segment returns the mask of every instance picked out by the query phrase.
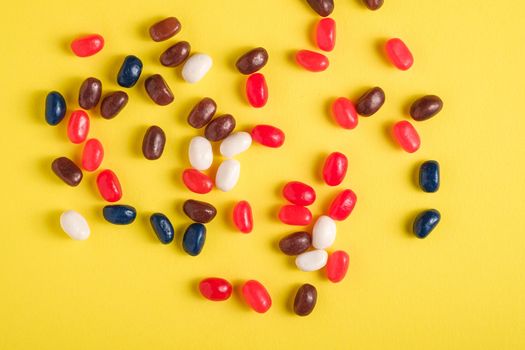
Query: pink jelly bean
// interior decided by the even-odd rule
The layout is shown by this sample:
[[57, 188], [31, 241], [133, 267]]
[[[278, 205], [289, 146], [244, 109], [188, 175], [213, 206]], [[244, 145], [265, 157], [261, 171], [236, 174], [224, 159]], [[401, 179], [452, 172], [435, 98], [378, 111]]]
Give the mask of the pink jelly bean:
[[344, 220], [350, 215], [354, 208], [357, 200], [355, 193], [351, 189], [346, 189], [339, 193], [334, 199], [329, 207], [328, 214], [332, 219], [340, 221]]
[[250, 233], [253, 229], [253, 221], [252, 210], [250, 204], [246, 201], [240, 201], [234, 206], [233, 215], [233, 221], [235, 226], [243, 233]]
[[246, 92], [247, 98], [251, 106], [258, 108], [263, 107], [267, 103], [268, 97], [268, 89], [264, 75], [260, 73], [256, 73], [249, 76], [246, 83]]
[[413, 65], [414, 61], [413, 57], [410, 51], [403, 41], [397, 38], [393, 38], [386, 42], [385, 49], [387, 56], [394, 66], [401, 70], [407, 70]]
[[284, 205], [280, 210], [278, 215], [281, 222], [288, 225], [305, 226], [310, 224], [312, 220], [312, 215], [309, 209], [303, 206], [297, 205]]
[[358, 124], [358, 115], [355, 107], [352, 101], [346, 98], [342, 97], [337, 99], [333, 102], [331, 110], [333, 119], [342, 127], [346, 129], [354, 129]]
[[315, 202], [316, 197], [316, 193], [312, 187], [304, 183], [297, 181], [291, 181], [286, 184], [283, 189], [283, 196], [289, 201], [294, 204], [304, 206], [310, 205]]
[[330, 281], [335, 283], [339, 282], [344, 279], [348, 269], [349, 265], [349, 255], [344, 251], [336, 251], [329, 255], [326, 267], [326, 273], [327, 277]]
[[90, 121], [89, 117], [85, 111], [81, 110], [76, 110], [72, 112], [72, 113], [69, 119], [67, 130], [68, 137], [72, 143], [78, 144], [84, 142], [89, 132], [90, 125]]
[[265, 146], [273, 148], [277, 148], [282, 146], [285, 140], [285, 135], [283, 131], [273, 126], [269, 125], [257, 125], [252, 129], [251, 133], [252, 139], [256, 142]]
[[296, 53], [296, 62], [301, 66], [307, 70], [314, 72], [319, 72], [323, 71], [327, 69], [329, 65], [329, 60], [325, 55], [315, 52], [307, 50], [301, 50]]
[[339, 152], [333, 152], [326, 158], [323, 169], [323, 178], [326, 184], [330, 186], [336, 186], [340, 184], [345, 177], [347, 171], [348, 165], [348, 161], [345, 155]]
[[75, 39], [71, 44], [71, 48], [75, 55], [81, 57], [86, 57], [91, 56], [99, 52], [104, 46], [104, 40], [102, 36], [97, 34], [89, 35]]
[[336, 34], [336, 25], [335, 21], [331, 18], [322, 18], [318, 23], [316, 27], [316, 35], [315, 37], [317, 46], [322, 50], [328, 52], [333, 50], [335, 46]]
[[242, 287], [242, 294], [247, 304], [254, 310], [259, 313], [264, 313], [268, 311], [272, 305], [272, 301], [270, 296], [268, 292], [264, 286], [260, 282], [253, 280], [248, 280]]
[[101, 143], [98, 139], [92, 138], [87, 141], [84, 147], [82, 155], [82, 166], [85, 170], [89, 171], [93, 171], [97, 169], [102, 162], [104, 155], [104, 151], [103, 147]]
[[397, 142], [405, 151], [409, 153], [413, 153], [419, 149], [421, 143], [420, 138], [416, 130], [410, 122], [406, 121], [400, 121], [394, 125], [393, 130], [393, 137]]

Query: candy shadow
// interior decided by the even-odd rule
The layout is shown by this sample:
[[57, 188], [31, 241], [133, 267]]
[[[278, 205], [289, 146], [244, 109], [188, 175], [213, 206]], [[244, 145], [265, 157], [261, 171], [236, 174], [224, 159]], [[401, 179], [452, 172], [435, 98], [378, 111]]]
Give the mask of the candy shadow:
[[244, 297], [242, 293], [242, 287], [246, 280], [244, 280], [236, 279], [231, 282], [233, 286], [233, 290], [232, 295], [233, 302], [236, 306], [237, 307], [242, 310], [254, 312], [249, 305], [245, 302]]
[[130, 153], [134, 158], [138, 158], [143, 159], [146, 161], [148, 161], [144, 156], [142, 152], [142, 141], [145, 134], [149, 126], [144, 124], [143, 125], [135, 127], [135, 128], [129, 141], [129, 149]]
[[71, 45], [72, 41], [77, 37], [70, 37], [66, 38], [63, 38], [58, 41], [60, 42], [57, 42], [57, 45], [63, 53], [68, 55], [75, 56], [73, 52], [72, 53]]
[[151, 225], [150, 220], [150, 216], [154, 213], [152, 212], [145, 212], [147, 213], [143, 213], [137, 217], [136, 221], [140, 221], [140, 225], [141, 223], [145, 228], [144, 233], [145, 231], [145, 235], [142, 235], [146, 241], [147, 240], [150, 243], [154, 244], [163, 245], [162, 244], [158, 239]]
[[188, 290], [192, 295], [196, 297], [203, 298], [200, 292], [199, 287], [199, 283], [201, 282], [202, 278], [195, 278], [191, 280], [188, 285]]
[[64, 211], [58, 210], [47, 211], [43, 218], [44, 225], [47, 229], [46, 232], [50, 232], [55, 238], [63, 240], [69, 240], [71, 239], [62, 229], [60, 225], [60, 217], [63, 212]]
[[388, 60], [385, 50], [385, 45], [388, 39], [386, 38], [380, 38], [382, 39], [377, 39], [374, 44], [374, 47], [376, 52], [380, 58], [383, 63], [388, 66], [392, 67], [392, 63]]
[[403, 231], [407, 237], [413, 238], [417, 238], [416, 237], [413, 232], [413, 224], [416, 217], [420, 212], [422, 210], [411, 210], [410, 213], [406, 215], [404, 220], [403, 223]]
[[411, 171], [411, 181], [415, 188], [420, 189], [419, 182], [419, 176], [420, 168], [423, 162], [424, 161], [419, 161], [412, 166]]
[[63, 183], [56, 175], [53, 171], [51, 166], [53, 161], [56, 157], [51, 157], [47, 156], [47, 157], [41, 159], [37, 164], [37, 169], [39, 174], [47, 180], [49, 179], [51, 181], [55, 183], [59, 182]]
[[237, 84], [236, 82], [236, 89], [239, 100], [243, 102], [241, 103], [244, 105], [250, 106], [250, 105], [247, 99], [246, 92], [246, 82], [248, 78], [248, 76], [242, 76], [244, 77], [239, 77], [238, 82]]
[[308, 28], [309, 32], [308, 30], [309, 43], [313, 46], [316, 51], [319, 49], [317, 45], [316, 39], [316, 35], [317, 25], [319, 23], [320, 19], [315, 19], [309, 24]]
[[387, 122], [383, 124], [383, 133], [386, 139], [390, 141], [387, 141], [392, 147], [399, 150], [401, 148], [400, 147], [393, 137], [393, 131], [392, 133], [393, 125], [396, 123], [392, 122]]
[[333, 98], [328, 99], [325, 101], [323, 110], [327, 120], [328, 120], [331, 125], [337, 126], [340, 128], [341, 128], [335, 121], [332, 115], [332, 106], [337, 97], [333, 97]]
[[45, 103], [47, 95], [50, 91], [41, 90], [37, 90], [32, 93], [30, 99], [32, 102], [30, 105], [30, 109], [29, 114], [32, 118], [32, 120], [34, 115], [34, 121], [41, 125], [42, 123], [47, 124], [45, 118]]
[[149, 28], [154, 24], [165, 18], [160, 16], [156, 16], [147, 20], [141, 21], [137, 26], [136, 30], [136, 34], [140, 39], [145, 41], [149, 41], [153, 43], [157, 43], [156, 42], [152, 40], [149, 34]]
[[324, 180], [322, 174], [322, 170], [324, 166], [325, 161], [329, 154], [323, 152], [322, 154], [318, 155], [314, 162], [313, 161], [314, 166], [314, 170], [313, 168], [315, 178], [318, 182], [324, 184]]
[[286, 61], [287, 61], [295, 67], [300, 70], [301, 67], [299, 67], [296, 61], [296, 52], [297, 54], [298, 50], [291, 50], [286, 53]]
[[295, 315], [294, 309], [295, 297], [297, 293], [297, 292], [302, 285], [303, 284], [297, 283], [296, 283], [292, 285], [294, 286], [288, 287], [288, 296], [286, 299], [286, 312], [287, 310], [290, 315]]
[[[105, 77], [107, 81], [111, 82], [120, 89], [121, 89], [127, 93], [127, 89], [120, 86], [117, 81], [118, 73], [126, 56], [126, 55], [121, 54], [113, 56], [110, 60], [109, 59], [108, 68], [106, 71]], [[140, 82], [137, 82], [136, 86]], [[104, 90], [104, 85], [103, 88]]]

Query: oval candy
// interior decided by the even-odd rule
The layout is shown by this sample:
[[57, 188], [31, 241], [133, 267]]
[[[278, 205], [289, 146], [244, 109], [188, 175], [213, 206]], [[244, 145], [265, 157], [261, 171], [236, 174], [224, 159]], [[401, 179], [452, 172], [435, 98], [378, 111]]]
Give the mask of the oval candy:
[[206, 237], [206, 229], [204, 225], [200, 223], [194, 223], [189, 225], [184, 234], [182, 244], [185, 252], [192, 256], [196, 256], [200, 254], [204, 246], [205, 241]]
[[45, 116], [46, 122], [50, 125], [54, 126], [60, 123], [64, 118], [66, 114], [66, 103], [64, 97], [60, 93], [56, 91], [52, 91], [46, 96], [45, 109]]
[[166, 141], [166, 137], [164, 131], [159, 127], [154, 125], [148, 128], [145, 134], [143, 139], [142, 150], [144, 157], [149, 160], [154, 160], [159, 159], [162, 155], [165, 145]]
[[394, 138], [397, 142], [405, 151], [409, 153], [413, 153], [417, 151], [420, 147], [421, 143], [419, 135], [414, 127], [410, 122], [404, 120], [394, 124], [392, 133]]
[[438, 210], [434, 209], [430, 209], [422, 212], [415, 218], [413, 225], [413, 233], [419, 238], [424, 238], [428, 236], [435, 228], [441, 220], [441, 215]]
[[308, 3], [313, 10], [320, 15], [320, 16], [325, 17], [329, 16], [333, 11], [334, 9], [334, 0], [307, 0]]
[[284, 205], [280, 210], [278, 216], [281, 222], [289, 225], [304, 226], [309, 225], [312, 219], [312, 215], [309, 209], [303, 206], [295, 205]]
[[307, 206], [312, 204], [315, 202], [316, 196], [315, 190], [310, 186], [304, 183], [297, 181], [292, 181], [287, 183], [284, 187], [282, 192], [284, 197], [289, 201], [294, 204], [303, 206]]
[[79, 57], [86, 57], [91, 56], [97, 53], [103, 49], [104, 45], [104, 40], [102, 36], [98, 34], [93, 34], [81, 37], [80, 37], [72, 41], [71, 48], [75, 55]]
[[203, 194], [209, 193], [213, 187], [213, 181], [205, 174], [195, 169], [185, 169], [182, 176], [183, 182], [188, 189], [194, 193]]
[[82, 179], [83, 175], [81, 169], [71, 160], [65, 157], [59, 157], [53, 161], [51, 167], [54, 173], [63, 181], [70, 186], [78, 186]]
[[174, 98], [173, 94], [171, 90], [164, 79], [160, 74], [155, 74], [145, 79], [145, 88], [149, 96], [156, 104], [161, 106], [165, 106], [173, 102]]
[[93, 171], [99, 168], [103, 160], [104, 155], [104, 151], [103, 147], [101, 143], [98, 139], [92, 138], [87, 141], [84, 146], [82, 156], [82, 166], [85, 170], [89, 171]]
[[279, 241], [279, 247], [282, 252], [287, 255], [293, 256], [298, 255], [306, 251], [310, 248], [312, 239], [311, 240], [311, 235], [307, 232], [302, 231], [300, 232], [296, 232], [286, 236]]
[[411, 106], [410, 110], [410, 114], [413, 119], [417, 121], [423, 121], [431, 118], [441, 111], [443, 107], [443, 101], [438, 96], [434, 95], [427, 95], [415, 101]]
[[304, 68], [309, 71], [314, 72], [319, 72], [324, 71], [328, 68], [329, 64], [328, 58], [323, 54], [308, 50], [301, 50], [296, 53], [295, 59], [297, 63]]
[[97, 184], [99, 191], [101, 195], [106, 201], [110, 202], [114, 202], [119, 201], [122, 197], [122, 191], [120, 183], [116, 175], [113, 171], [107, 169], [102, 171], [101, 171], [97, 177]]
[[243, 233], [250, 233], [253, 229], [253, 221], [252, 210], [250, 204], [246, 201], [240, 201], [234, 206], [233, 213], [233, 221], [235, 226]]
[[258, 47], [244, 54], [237, 60], [236, 65], [237, 68], [240, 73], [247, 75], [253, 74], [263, 68], [266, 64], [268, 60], [268, 53], [263, 47]]
[[349, 255], [344, 251], [339, 250], [332, 253], [328, 258], [326, 269], [326, 274], [328, 279], [333, 283], [337, 283], [344, 279], [346, 275], [349, 265]]
[[273, 126], [269, 125], [257, 125], [252, 129], [251, 134], [253, 140], [258, 143], [265, 146], [272, 148], [276, 148], [281, 147], [284, 143], [285, 139], [285, 135], [283, 131]]
[[317, 299], [317, 290], [313, 285], [309, 284], [303, 284], [298, 290], [295, 297], [294, 302], [294, 312], [299, 316], [307, 316], [312, 312], [315, 307]]
[[213, 152], [211, 144], [207, 139], [201, 136], [194, 136], [190, 141], [189, 150], [188, 152], [189, 156], [189, 160], [192, 167], [198, 170], [206, 170], [210, 168], [213, 162]]
[[378, 9], [383, 5], [384, 1], [385, 0], [364, 0], [364, 2], [368, 9], [369, 9], [374, 11]]
[[334, 101], [331, 107], [332, 116], [336, 123], [342, 127], [346, 129], [354, 129], [358, 124], [358, 117], [357, 112], [354, 105], [352, 101], [346, 98], [342, 97]]
[[431, 193], [437, 192], [440, 186], [440, 171], [439, 162], [431, 160], [425, 162], [420, 166], [419, 173], [419, 183], [420, 187], [424, 192]]
[[242, 294], [247, 304], [255, 311], [259, 313], [264, 313], [268, 311], [272, 305], [272, 301], [270, 296], [268, 292], [264, 286], [259, 282], [255, 280], [249, 280], [243, 284], [242, 289]]
[[248, 101], [252, 107], [256, 108], [260, 108], [266, 105], [268, 98], [268, 89], [266, 81], [264, 76], [260, 73], [256, 73], [249, 76], [246, 82], [246, 94]]
[[141, 60], [138, 57], [131, 55], [126, 56], [117, 76], [117, 81], [120, 86], [127, 88], [131, 88], [136, 84], [139, 79], [142, 72], [143, 64]]
[[211, 68], [213, 64], [212, 58], [208, 55], [199, 53], [200, 54], [195, 54], [188, 58], [182, 69], [182, 76], [185, 81], [189, 83], [196, 83], [202, 79], [208, 72]]
[[162, 244], [167, 244], [173, 241], [174, 237], [174, 230], [172, 225], [170, 221], [164, 214], [160, 213], [155, 213], [150, 216], [150, 223], [157, 237]]
[[232, 293], [233, 289], [232, 285], [227, 280], [220, 278], [213, 277], [204, 279], [199, 283], [199, 290], [202, 295], [206, 298], [212, 301], [223, 301], [229, 299]]
[[334, 220], [328, 216], [322, 216], [319, 217], [314, 225], [312, 232], [312, 246], [317, 249], [326, 249], [332, 246], [335, 241], [336, 237], [336, 225]]
[[311, 250], [313, 251], [308, 251], [301, 254], [296, 257], [295, 263], [299, 270], [307, 272], [315, 271], [319, 270], [325, 266], [327, 262], [328, 257], [328, 253], [324, 250]]
[[205, 136], [208, 140], [213, 141], [220, 141], [226, 138], [235, 128], [236, 122], [233, 116], [229, 114], [225, 114], [218, 117], [214, 119], [206, 126], [205, 131]]
[[158, 42], [166, 40], [172, 37], [176, 34], [181, 30], [181, 24], [177, 18], [173, 17], [169, 17], [154, 24], [149, 28], [149, 32], [150, 36], [154, 41]]
[[336, 36], [336, 22], [331, 18], [323, 18], [317, 23], [315, 37], [317, 46], [322, 50], [329, 52], [333, 50], [335, 46]]
[[60, 219], [60, 223], [61, 227], [67, 235], [71, 238], [75, 240], [85, 240], [89, 238], [90, 234], [90, 229], [88, 224], [84, 217], [79, 213], [73, 210], [69, 210], [61, 214]]
[[84, 142], [89, 132], [90, 125], [90, 121], [89, 117], [85, 111], [79, 109], [72, 112], [68, 122], [67, 133], [69, 139], [72, 143], [77, 144]]
[[190, 199], [185, 201], [183, 205], [183, 211], [189, 218], [198, 223], [207, 223], [211, 221], [216, 217], [217, 211], [215, 207], [209, 203]]
[[414, 63], [414, 59], [412, 54], [406, 45], [401, 39], [397, 38], [393, 38], [388, 40], [385, 45], [385, 50], [389, 59], [393, 65], [399, 69], [404, 71], [409, 69]]
[[105, 96], [101, 103], [100, 110], [101, 116], [106, 119], [112, 119], [125, 107], [128, 102], [128, 96], [126, 92], [122, 91], [116, 91]]
[[190, 44], [186, 41], [181, 41], [171, 46], [161, 54], [160, 59], [161, 64], [167, 67], [174, 67], [178, 66], [184, 62], [188, 57], [190, 53], [191, 49]]
[[339, 193], [334, 199], [330, 205], [328, 212], [328, 216], [335, 220], [341, 221], [346, 219], [350, 215], [354, 208], [356, 204], [357, 198], [354, 192], [350, 189], [346, 189]]
[[133, 223], [136, 217], [136, 210], [134, 207], [127, 205], [108, 205], [103, 208], [103, 215], [105, 220], [113, 224], [120, 225], [127, 225]]
[[370, 116], [376, 113], [381, 107], [385, 101], [385, 94], [383, 90], [379, 87], [375, 87], [370, 89], [361, 96], [358, 100], [356, 106], [356, 110], [359, 115], [364, 116]]
[[205, 97], [195, 105], [189, 114], [187, 120], [189, 125], [195, 128], [199, 129], [207, 125], [211, 121], [217, 110], [217, 106], [214, 100], [210, 98]]
[[322, 173], [325, 183], [331, 186], [336, 186], [342, 183], [346, 175], [348, 167], [348, 161], [345, 155], [339, 152], [332, 152], [326, 159], [324, 164]]
[[79, 92], [78, 102], [80, 107], [86, 110], [89, 110], [97, 106], [100, 100], [102, 92], [102, 84], [100, 80], [96, 78], [91, 77], [84, 80], [81, 86]]
[[237, 160], [231, 159], [226, 159], [220, 164], [216, 174], [215, 184], [217, 188], [221, 191], [226, 192], [230, 191], [234, 188], [238, 181], [240, 176], [240, 164]]
[[230, 158], [238, 155], [246, 151], [250, 147], [252, 142], [252, 138], [250, 134], [246, 132], [236, 132], [231, 134], [222, 141], [220, 147], [220, 153], [225, 157]]

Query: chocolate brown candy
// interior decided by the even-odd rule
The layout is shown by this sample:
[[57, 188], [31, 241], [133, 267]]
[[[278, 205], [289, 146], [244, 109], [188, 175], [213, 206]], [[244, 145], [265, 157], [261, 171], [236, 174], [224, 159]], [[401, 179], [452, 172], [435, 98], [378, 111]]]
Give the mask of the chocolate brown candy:
[[89, 110], [95, 107], [99, 102], [101, 97], [102, 89], [102, 85], [101, 81], [95, 78], [91, 77], [85, 80], [80, 87], [78, 101], [80, 107], [86, 110]]
[[152, 126], [147, 129], [143, 139], [142, 150], [144, 157], [149, 160], [155, 160], [160, 158], [163, 152], [165, 145], [166, 141], [166, 137], [164, 131], [160, 127], [156, 126]]
[[160, 57], [160, 61], [162, 65], [169, 67], [175, 67], [181, 64], [186, 60], [190, 53], [191, 47], [189, 43], [185, 41], [181, 41], [173, 45], [164, 51]]
[[156, 23], [150, 27], [149, 32], [152, 39], [157, 42], [163, 41], [168, 39], [172, 37], [176, 34], [181, 30], [181, 24], [176, 17], [169, 17]]
[[317, 298], [317, 292], [316, 288], [312, 285], [308, 284], [303, 284], [298, 290], [295, 297], [294, 304], [294, 311], [297, 315], [302, 316], [306, 316], [310, 314], [313, 310], [316, 304]]
[[249, 75], [256, 72], [265, 66], [268, 60], [268, 54], [266, 50], [262, 47], [258, 47], [248, 52], [243, 55], [237, 60], [236, 65], [237, 69], [243, 74]]
[[324, 17], [328, 16], [333, 12], [334, 8], [334, 1], [332, 0], [307, 0], [307, 1], [311, 8], [321, 16]]
[[217, 213], [216, 208], [212, 205], [208, 203], [200, 201], [192, 200], [191, 199], [184, 202], [183, 206], [183, 210], [186, 215], [191, 219], [196, 222], [201, 223], [207, 223], [213, 220]]
[[107, 119], [112, 119], [125, 107], [128, 102], [128, 96], [126, 92], [122, 91], [116, 91], [105, 96], [101, 103], [100, 112], [102, 116]]
[[189, 125], [193, 127], [198, 129], [203, 127], [207, 125], [212, 119], [216, 112], [217, 106], [214, 100], [210, 98], [205, 97], [195, 105], [189, 114], [187, 120]]
[[287, 255], [292, 255], [290, 256], [298, 255], [306, 251], [310, 248], [311, 244], [311, 235], [306, 232], [295, 232], [281, 239], [279, 243], [279, 247], [282, 252]]
[[205, 137], [210, 141], [218, 141], [222, 140], [228, 136], [234, 129], [236, 125], [236, 122], [232, 115], [226, 114], [216, 118], [209, 123], [206, 127], [205, 132]]
[[380, 8], [383, 4], [384, 2], [384, 0], [364, 0], [365, 5], [371, 10], [376, 10]]
[[432, 95], [427, 95], [415, 101], [411, 106], [410, 110], [410, 114], [413, 119], [417, 121], [423, 121], [431, 118], [441, 111], [443, 106], [443, 102], [438, 96]]
[[67, 184], [73, 187], [79, 185], [83, 177], [81, 169], [71, 160], [65, 157], [59, 157], [53, 161], [51, 167], [54, 173], [62, 180]]
[[157, 74], [148, 77], [145, 81], [145, 87], [148, 94], [153, 101], [157, 104], [163, 106], [170, 104], [174, 100], [174, 96], [169, 87], [161, 75]]
[[359, 115], [364, 116], [370, 116], [377, 112], [384, 103], [385, 101], [385, 94], [383, 90], [379, 87], [374, 87], [361, 96], [357, 102], [356, 106], [356, 110]]

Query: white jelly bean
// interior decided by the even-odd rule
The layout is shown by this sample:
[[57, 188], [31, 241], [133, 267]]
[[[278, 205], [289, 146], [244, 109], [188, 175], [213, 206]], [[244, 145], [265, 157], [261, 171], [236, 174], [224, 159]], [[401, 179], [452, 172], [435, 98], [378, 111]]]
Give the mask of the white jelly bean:
[[227, 192], [233, 189], [237, 183], [239, 179], [240, 173], [240, 164], [237, 160], [231, 159], [227, 159], [222, 162], [217, 170], [215, 182], [217, 188], [223, 192]]
[[220, 152], [223, 156], [228, 158], [233, 157], [247, 150], [251, 146], [252, 140], [251, 135], [246, 132], [235, 132], [227, 137], [223, 140], [220, 146]]
[[334, 220], [327, 216], [323, 216], [325, 215], [319, 217], [314, 225], [312, 235], [312, 245], [317, 249], [324, 249], [328, 248], [333, 245], [336, 238], [336, 224]]
[[318, 270], [322, 268], [326, 265], [328, 257], [328, 253], [324, 250], [312, 250], [314, 251], [309, 251], [301, 254], [297, 256], [295, 262], [297, 267], [302, 271], [314, 271]]
[[212, 58], [205, 54], [194, 54], [187, 60], [183, 67], [182, 72], [182, 76], [184, 80], [190, 83], [195, 83], [201, 80], [207, 73], [211, 69], [213, 62]]
[[211, 143], [205, 138], [200, 136], [196, 136], [191, 139], [189, 147], [189, 160], [192, 167], [196, 169], [201, 171], [206, 170], [210, 168], [213, 162], [213, 152]]
[[89, 238], [90, 234], [90, 229], [88, 223], [82, 215], [75, 211], [70, 210], [63, 213], [60, 218], [60, 224], [62, 228], [72, 239], [77, 240], [85, 240]]

